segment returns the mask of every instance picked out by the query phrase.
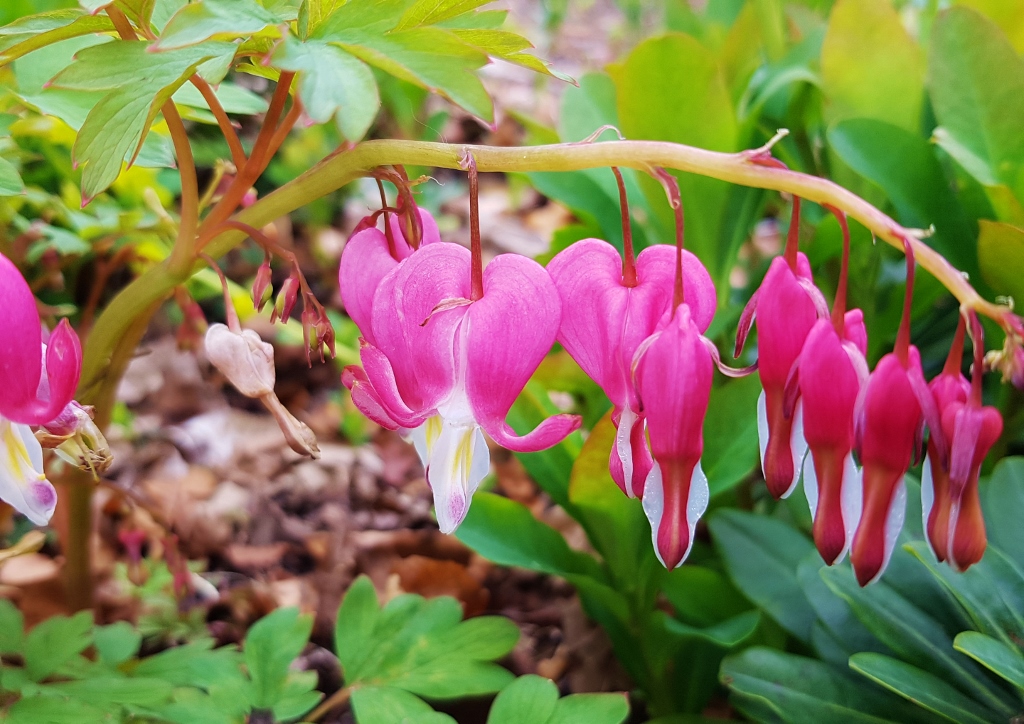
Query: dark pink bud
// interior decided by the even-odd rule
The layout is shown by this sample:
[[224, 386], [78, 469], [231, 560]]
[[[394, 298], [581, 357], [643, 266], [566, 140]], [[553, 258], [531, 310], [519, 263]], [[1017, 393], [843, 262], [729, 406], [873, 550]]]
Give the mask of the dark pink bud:
[[255, 308], [258, 312], [262, 311], [269, 297], [268, 291], [271, 285], [272, 273], [269, 256], [263, 262], [258, 269], [255, 278], [252, 289], [252, 297]]
[[300, 286], [298, 279], [293, 275], [286, 279], [278, 293], [274, 308], [271, 315], [271, 324], [279, 320], [285, 322], [290, 318], [297, 303]]

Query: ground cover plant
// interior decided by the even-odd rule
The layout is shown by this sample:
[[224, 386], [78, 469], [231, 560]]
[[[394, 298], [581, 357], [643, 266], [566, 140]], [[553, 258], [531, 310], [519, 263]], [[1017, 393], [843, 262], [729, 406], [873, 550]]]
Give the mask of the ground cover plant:
[[[84, 0], [11, 4], [0, 32], [3, 112], [0, 116], [0, 433], [7, 547], [2, 553], [0, 705], [10, 721], [118, 721], [599, 722], [743, 719], [758, 721], [1009, 721], [1022, 714], [1021, 535], [1024, 325], [1013, 304], [1021, 295], [1024, 66], [1019, 3], [763, 2], [513, 3], [514, 16], [484, 0]], [[613, 18], [615, 33], [588, 37], [587, 63], [559, 50], [585, 18]], [[514, 108], [514, 93], [557, 100], [554, 111]]]

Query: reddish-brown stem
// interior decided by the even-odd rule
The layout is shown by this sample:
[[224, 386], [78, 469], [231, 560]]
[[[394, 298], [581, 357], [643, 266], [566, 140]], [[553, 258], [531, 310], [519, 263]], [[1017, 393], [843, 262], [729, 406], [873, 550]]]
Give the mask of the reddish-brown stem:
[[841, 338], [845, 331], [846, 298], [847, 294], [850, 248], [850, 233], [846, 215], [843, 211], [826, 204], [825, 206], [836, 218], [841, 228], [843, 240], [840, 274], [832, 310], [832, 324]]
[[205, 261], [217, 274], [222, 285], [222, 289], [225, 307], [225, 316], [227, 320], [227, 325], [233, 332], [241, 332], [240, 322], [231, 297], [230, 291], [226, 277], [220, 266], [209, 256], [200, 252], [199, 257]]
[[628, 204], [628, 199], [624, 182], [622, 175], [618, 167], [612, 166], [611, 168], [616, 178], [619, 192], [621, 220], [622, 218], [623, 248], [624, 254], [622, 272], [622, 282], [624, 286], [635, 287], [638, 282], [632, 236], [631, 223]]
[[798, 196], [793, 196], [791, 219], [784, 252], [784, 257], [791, 270], [795, 273], [797, 272], [797, 257], [799, 246], [800, 209], [801, 201]]
[[418, 249], [422, 238], [422, 226], [405, 168], [397, 165], [394, 169], [382, 168], [375, 169], [372, 175], [375, 179], [388, 181], [394, 185], [398, 194], [398, 200], [397, 205], [400, 211], [400, 223], [402, 223], [406, 243], [413, 249]]
[[470, 227], [471, 249], [471, 301], [479, 300], [483, 295], [483, 265], [479, 221], [479, 200], [478, 175], [475, 160], [472, 154], [467, 154], [466, 164], [468, 172], [469, 184]]
[[195, 166], [186, 130], [173, 101], [167, 100], [162, 109], [163, 115], [169, 129], [176, 155], [181, 181], [181, 208], [178, 234], [169, 263], [173, 269], [190, 269], [194, 262], [196, 232], [198, 227], [199, 191]]
[[673, 303], [673, 310], [684, 302], [683, 252], [684, 248], [684, 218], [679, 185], [675, 177], [662, 168], [658, 168], [654, 171], [656, 177], [664, 187], [674, 214], [675, 221], [676, 249], [677, 254], [675, 276]]
[[203, 96], [217, 121], [231, 152], [232, 160], [237, 170], [243, 168], [247, 159], [242, 145], [231, 121], [209, 83], [197, 74], [193, 74], [189, 80], [199, 91]]
[[908, 240], [905, 244], [905, 249], [907, 272], [905, 295], [901, 319], [895, 344], [894, 351], [901, 363], [906, 367], [909, 360], [910, 330], [911, 324], [911, 313], [915, 271], [915, 255], [911, 245]]
[[964, 315], [960, 314], [958, 320], [958, 324], [952, 344], [943, 369], [943, 374], [960, 375], [962, 368], [963, 351], [966, 328], [966, 320]]
[[261, 159], [260, 174], [264, 170], [285, 140], [297, 122], [302, 112], [302, 105], [296, 96], [288, 112], [278, 127], [275, 131], [268, 144]]
[[242, 231], [259, 244], [266, 252], [275, 254], [289, 262], [293, 268], [301, 290], [305, 296], [309, 297], [315, 301], [312, 291], [300, 268], [297, 258], [294, 253], [269, 238], [261, 231], [245, 223], [235, 219], [229, 219], [224, 221], [216, 231], [225, 228], [233, 228]]
[[397, 248], [395, 242], [394, 235], [389, 222], [388, 207], [386, 195], [382, 180], [379, 178], [375, 178], [377, 184], [381, 200], [381, 211], [383, 215], [384, 223], [384, 232], [387, 242], [390, 256], [394, 259], [398, 260]]

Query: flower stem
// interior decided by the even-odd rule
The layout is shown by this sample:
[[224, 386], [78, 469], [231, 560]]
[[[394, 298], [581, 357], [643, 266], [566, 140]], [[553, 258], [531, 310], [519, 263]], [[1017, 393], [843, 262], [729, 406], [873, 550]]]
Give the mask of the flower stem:
[[846, 215], [843, 211], [826, 204], [826, 208], [834, 214], [841, 228], [843, 240], [843, 246], [840, 273], [832, 309], [832, 323], [840, 337], [844, 336], [845, 324], [846, 302], [848, 282], [850, 247], [850, 233]]
[[635, 287], [638, 282], [632, 235], [631, 222], [629, 211], [627, 193], [622, 175], [618, 167], [612, 166], [612, 170], [615, 176], [619, 192], [620, 204], [620, 210], [622, 222], [623, 246], [624, 254], [622, 272], [622, 282], [624, 286]]
[[915, 269], [915, 259], [912, 247], [908, 242], [905, 246], [907, 273], [905, 295], [901, 319], [895, 344], [894, 351], [901, 363], [906, 367], [909, 359], [911, 316]]
[[685, 225], [680, 190], [677, 179], [661, 167], [654, 171], [655, 177], [661, 182], [664, 187], [674, 214], [676, 238], [676, 262], [673, 305], [673, 310], [684, 302], [684, 284], [683, 263], [684, 237]]
[[482, 248], [479, 221], [479, 194], [477, 165], [472, 153], [468, 153], [466, 159], [469, 182], [469, 203], [470, 211], [469, 215], [471, 247], [471, 301], [479, 300], [484, 294], [482, 277], [483, 271]]
[[966, 331], [966, 319], [962, 313], [958, 318], [958, 324], [952, 344], [943, 369], [943, 374], [957, 375], [961, 373], [965, 333]]
[[799, 235], [800, 215], [801, 199], [797, 196], [793, 196], [791, 219], [784, 252], [784, 257], [791, 270], [796, 274], [798, 265]]
[[207, 81], [197, 74], [193, 74], [189, 80], [202, 94], [218, 123], [231, 152], [232, 160], [237, 170], [243, 168], [247, 159], [243, 148], [235, 129], [215, 93]]

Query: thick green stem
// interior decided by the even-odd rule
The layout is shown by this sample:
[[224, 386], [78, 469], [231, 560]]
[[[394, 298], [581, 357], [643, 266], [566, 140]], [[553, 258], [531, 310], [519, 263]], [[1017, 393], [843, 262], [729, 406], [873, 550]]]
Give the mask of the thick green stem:
[[[633, 141], [549, 145], [520, 148], [472, 146], [397, 140], [369, 141], [329, 157], [293, 181], [271, 193], [235, 216], [239, 221], [258, 228], [340, 188], [380, 166], [400, 164], [459, 169], [468, 153], [473, 153], [479, 172], [569, 171], [611, 166], [628, 167], [648, 172], [662, 166], [742, 185], [788, 192], [810, 201], [835, 207], [861, 223], [877, 237], [900, 250], [908, 239], [920, 266], [935, 276], [959, 301], [965, 310], [972, 309], [1006, 327], [1008, 308], [983, 300], [962, 274], [940, 255], [881, 211], [849, 191], [826, 179], [754, 163], [754, 159], [765, 156], [765, 149], [725, 154], [667, 142]], [[137, 313], [168, 294], [189, 275], [172, 272], [166, 263], [153, 267], [121, 292], [97, 321], [86, 346], [82, 387], [92, 386], [103, 375], [112, 350]], [[203, 248], [206, 253], [217, 259], [247, 237], [243, 231], [228, 228]]]

